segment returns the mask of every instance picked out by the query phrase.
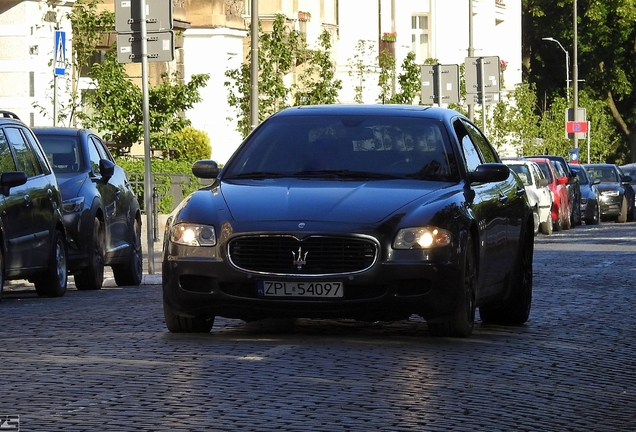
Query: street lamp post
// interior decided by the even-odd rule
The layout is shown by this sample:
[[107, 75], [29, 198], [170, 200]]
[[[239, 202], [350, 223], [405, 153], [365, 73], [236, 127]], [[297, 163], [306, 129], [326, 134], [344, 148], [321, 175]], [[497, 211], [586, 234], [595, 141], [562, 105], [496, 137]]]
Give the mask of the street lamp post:
[[565, 49], [559, 41], [551, 37], [546, 37], [541, 40], [556, 42], [565, 54], [566, 58], [565, 64], [566, 68], [566, 99], [569, 107], [570, 98], [569, 85], [570, 80], [569, 67], [569, 54], [567, 50], [565, 50]]

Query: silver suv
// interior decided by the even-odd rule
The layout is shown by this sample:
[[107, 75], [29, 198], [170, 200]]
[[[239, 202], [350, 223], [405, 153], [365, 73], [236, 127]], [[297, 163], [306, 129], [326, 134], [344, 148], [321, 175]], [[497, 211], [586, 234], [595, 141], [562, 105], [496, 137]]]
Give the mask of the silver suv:
[[36, 291], [39, 296], [58, 297], [65, 294], [67, 287], [67, 254], [65, 230], [62, 221], [62, 199], [56, 178], [42, 148], [30, 128], [23, 123], [14, 113], [0, 110], [0, 298], [1, 300], [5, 280], [26, 279], [35, 284]]

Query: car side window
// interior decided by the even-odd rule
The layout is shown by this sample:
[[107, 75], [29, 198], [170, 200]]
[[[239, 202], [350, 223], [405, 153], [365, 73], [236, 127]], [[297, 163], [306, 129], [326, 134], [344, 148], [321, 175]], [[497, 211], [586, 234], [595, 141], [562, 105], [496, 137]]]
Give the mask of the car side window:
[[15, 171], [16, 169], [15, 162], [12, 154], [7, 140], [3, 130], [0, 128], [0, 173]]
[[111, 161], [114, 162], [113, 158], [112, 157], [106, 147], [100, 139], [94, 136], [91, 136], [90, 139], [93, 144], [96, 148], [99, 154], [101, 159], [106, 159]]
[[91, 140], [88, 144], [89, 155], [91, 167], [92, 172], [96, 174], [100, 173], [99, 165], [99, 161], [101, 158], [97, 149], [95, 146], [94, 142]]
[[36, 158], [32, 149], [26, 141], [19, 128], [11, 127], [6, 127], [5, 130], [6, 137], [14, 150], [16, 159], [17, 170], [25, 172], [29, 178], [39, 175], [43, 173], [42, 169]]
[[462, 121], [465, 127], [472, 140], [476, 145], [479, 149], [486, 163], [496, 163], [500, 161], [498, 157], [489, 143], [486, 137], [472, 124], [468, 122]]
[[453, 127], [461, 145], [463, 158], [468, 172], [473, 172], [482, 162], [479, 153], [465, 127], [465, 124], [459, 120], [454, 120]]
[[48, 175], [52, 173], [52, 169], [47, 157], [37, 140], [30, 129], [24, 129], [23, 127], [22, 131], [25, 137], [25, 139], [33, 150], [35, 156], [43, 172]]

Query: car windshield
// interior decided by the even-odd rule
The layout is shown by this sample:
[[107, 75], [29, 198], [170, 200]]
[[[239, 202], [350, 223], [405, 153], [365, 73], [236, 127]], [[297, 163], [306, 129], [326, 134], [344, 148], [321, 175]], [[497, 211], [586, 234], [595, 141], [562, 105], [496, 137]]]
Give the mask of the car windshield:
[[516, 172], [518, 176], [522, 181], [524, 185], [524, 186], [528, 186], [532, 184], [531, 178], [532, 179], [530, 171], [527, 165], [510, 165], [510, 169], [515, 172]]
[[72, 137], [45, 135], [42, 136], [38, 135], [38, 138], [55, 173], [70, 173], [79, 172], [80, 168], [79, 163], [80, 159], [76, 140]]
[[413, 117], [304, 115], [300, 116], [283, 116], [272, 118], [256, 131], [241, 147], [235, 156], [223, 170], [223, 179], [260, 179], [282, 177], [342, 179], [379, 179], [402, 178], [438, 181], [459, 181], [459, 172], [442, 122]]
[[601, 182], [606, 183], [614, 183], [618, 182], [618, 178], [615, 170], [610, 167], [606, 168], [602, 167], [594, 167], [588, 169], [588, 173], [592, 179], [600, 179]]

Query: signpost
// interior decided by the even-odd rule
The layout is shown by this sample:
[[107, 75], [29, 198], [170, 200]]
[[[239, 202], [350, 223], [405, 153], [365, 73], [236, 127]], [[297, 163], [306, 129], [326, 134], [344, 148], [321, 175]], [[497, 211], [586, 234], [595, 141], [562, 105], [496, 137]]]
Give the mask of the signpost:
[[150, 150], [148, 80], [148, 61], [163, 62], [169, 62], [174, 60], [174, 34], [172, 30], [172, 0], [115, 0], [115, 29], [117, 33], [117, 44], [118, 62], [123, 63], [141, 63], [142, 71], [142, 105], [144, 124], [144, 145], [145, 163], [144, 186], [144, 200], [147, 219], [148, 258], [149, 274], [154, 274], [153, 216], [152, 193], [152, 177], [150, 161]]
[[431, 103], [437, 103], [439, 107], [443, 103], [450, 104], [459, 102], [459, 69], [458, 65], [444, 65], [439, 64], [435, 65], [421, 65], [421, 88], [422, 94], [421, 98], [423, 104]]
[[[466, 98], [469, 105], [480, 103], [482, 104], [482, 112], [486, 113], [485, 105], [495, 103], [499, 101], [500, 84], [500, 78], [501, 74], [499, 57], [494, 56], [492, 57], [467, 57], [465, 60], [465, 68]], [[482, 129], [485, 133], [486, 127], [486, 116], [482, 115]], [[471, 101], [471, 94], [474, 99]]]
[[57, 96], [58, 84], [57, 82], [58, 76], [64, 76], [66, 67], [65, 32], [63, 31], [55, 30], [54, 47], [54, 62], [53, 95], [53, 127], [57, 126]]

